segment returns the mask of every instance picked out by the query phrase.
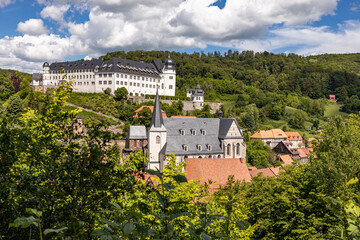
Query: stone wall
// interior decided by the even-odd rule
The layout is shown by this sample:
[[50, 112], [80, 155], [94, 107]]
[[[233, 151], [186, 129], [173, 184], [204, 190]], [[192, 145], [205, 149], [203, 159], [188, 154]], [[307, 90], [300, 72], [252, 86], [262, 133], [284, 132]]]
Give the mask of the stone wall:
[[49, 85], [44, 85], [42, 86], [31, 86], [31, 89], [34, 91], [39, 91], [45, 93], [47, 93], [45, 92], [49, 89], [54, 89], [58, 87], [59, 86]]
[[[201, 110], [205, 104], [207, 104], [211, 107], [211, 111], [209, 111], [213, 114], [220, 110], [222, 103], [212, 102], [204, 102], [202, 103], [198, 102], [186, 101], [182, 101], [183, 105], [184, 103], [183, 111], [184, 115], [187, 111], [192, 111], [196, 109], [197, 109]], [[129, 96], [128, 98], [132, 101], [138, 104], [141, 103], [150, 101], [154, 101], [154, 99], [145, 99], [144, 97], [136, 96]], [[177, 102], [177, 100], [159, 100], [163, 103], [166, 103], [170, 105], [174, 102]]]

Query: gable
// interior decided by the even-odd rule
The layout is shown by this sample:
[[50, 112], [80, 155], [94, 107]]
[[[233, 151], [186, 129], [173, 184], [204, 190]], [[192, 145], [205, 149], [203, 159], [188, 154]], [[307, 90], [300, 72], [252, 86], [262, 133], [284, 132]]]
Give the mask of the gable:
[[226, 135], [227, 138], [232, 137], [242, 137], [241, 131], [240, 130], [238, 126], [235, 121], [236, 120], [234, 120], [231, 125]]

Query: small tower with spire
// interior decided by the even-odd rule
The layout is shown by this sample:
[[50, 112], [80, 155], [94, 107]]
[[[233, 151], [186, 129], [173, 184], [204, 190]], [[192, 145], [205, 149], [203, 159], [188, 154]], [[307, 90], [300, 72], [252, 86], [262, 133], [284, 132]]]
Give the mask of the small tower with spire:
[[149, 159], [148, 168], [153, 170], [157, 169], [162, 170], [165, 159], [160, 155], [161, 150], [163, 149], [166, 143], [167, 131], [164, 125], [163, 120], [159, 97], [158, 90], [157, 89], [151, 123], [148, 136], [148, 157]]

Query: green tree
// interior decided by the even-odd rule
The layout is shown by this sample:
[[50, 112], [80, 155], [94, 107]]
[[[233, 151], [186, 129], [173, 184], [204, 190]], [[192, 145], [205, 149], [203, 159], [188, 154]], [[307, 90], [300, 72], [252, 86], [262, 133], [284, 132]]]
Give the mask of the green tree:
[[114, 93], [115, 97], [115, 99], [118, 101], [122, 101], [120, 100], [126, 99], [126, 97], [128, 94], [128, 92], [126, 88], [124, 87], [120, 87], [122, 88], [117, 88]]
[[5, 76], [1, 75], [0, 76], [0, 100], [7, 100], [11, 95], [15, 93], [15, 90], [13, 85], [10, 79]]
[[24, 103], [19, 96], [20, 95], [12, 95], [9, 99], [7, 103], [6, 110], [6, 114], [9, 119], [13, 119], [17, 118], [21, 116], [21, 114], [25, 112], [24, 107]]

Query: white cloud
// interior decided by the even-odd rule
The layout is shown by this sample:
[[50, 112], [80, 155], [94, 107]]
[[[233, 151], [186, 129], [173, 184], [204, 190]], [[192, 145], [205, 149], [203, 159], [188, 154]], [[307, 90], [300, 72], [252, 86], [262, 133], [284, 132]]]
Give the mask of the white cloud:
[[71, 5], [67, 4], [65, 5], [54, 5], [46, 6], [40, 13], [42, 18], [49, 18], [58, 22], [62, 22], [64, 17], [64, 14], [69, 10], [70, 6]]
[[[158, 49], [206, 48], [207, 44], [211, 44], [241, 49], [252, 49], [258, 51], [270, 51], [285, 47], [303, 46], [298, 53], [321, 51], [342, 51], [346, 52], [358, 49], [355, 43], [360, 31], [357, 22], [349, 22], [340, 26], [337, 32], [332, 31], [326, 27], [311, 27], [311, 23], [319, 20], [322, 16], [333, 14], [337, 6], [337, 0], [227, 0], [225, 7], [221, 9], [215, 6], [211, 6], [216, 0], [84, 0], [36, 0], [45, 7], [41, 12], [41, 17], [45, 19], [51, 19], [61, 23], [61, 27], [70, 34], [67, 38], [54, 35], [42, 35], [38, 38], [27, 35], [40, 34], [47, 31], [42, 22], [37, 27], [30, 27], [32, 19], [20, 24], [17, 29], [26, 35], [0, 39], [0, 46], [3, 44], [19, 62], [34, 62], [61, 60], [68, 56], [73, 56], [78, 54], [98, 56], [107, 52], [122, 49], [126, 50], [141, 49], [147, 50]], [[89, 20], [81, 23], [64, 21], [64, 14], [68, 11], [84, 11], [89, 14]], [[0, 47], [0, 68], [2, 63], [1, 59], [7, 57], [2, 55]], [[280, 26], [273, 30], [267, 30], [272, 26]]]
[[16, 0], [0, 0], [0, 8], [6, 7], [8, 5], [12, 4], [16, 2]]
[[44, 24], [43, 20], [39, 19], [30, 19], [26, 21], [18, 23], [17, 30], [18, 31], [24, 34], [33, 35], [39, 35], [47, 33], [47, 29], [44, 25]]

